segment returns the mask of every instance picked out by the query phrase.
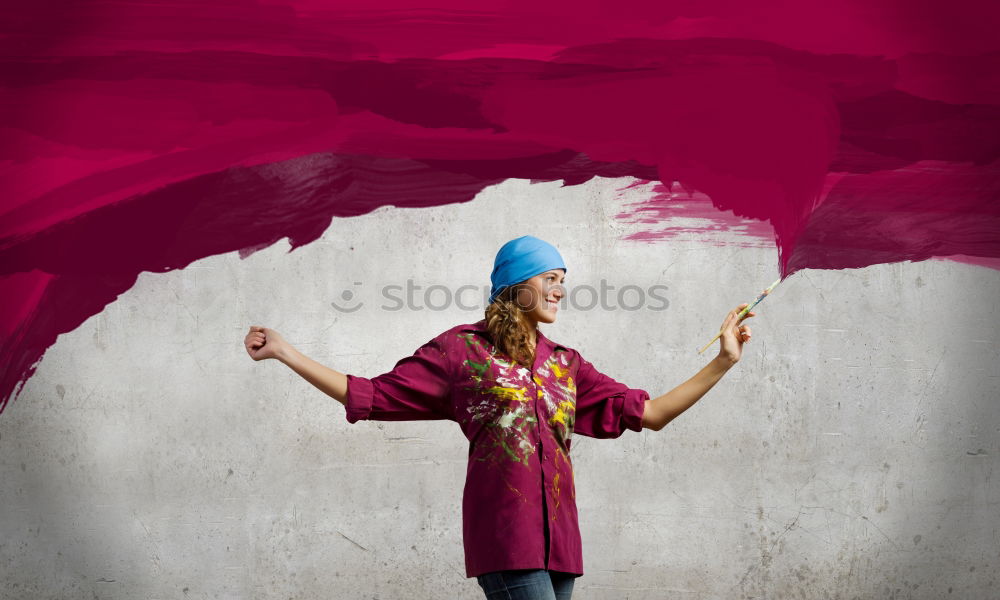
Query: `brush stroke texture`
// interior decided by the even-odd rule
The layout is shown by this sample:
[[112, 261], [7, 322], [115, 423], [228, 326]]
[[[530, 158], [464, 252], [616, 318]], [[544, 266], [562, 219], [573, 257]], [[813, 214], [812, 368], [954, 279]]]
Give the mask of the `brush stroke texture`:
[[577, 185], [597, 176], [658, 182], [651, 196], [619, 217], [642, 225], [633, 238], [661, 244], [672, 236], [667, 217], [719, 215], [718, 225], [777, 246], [782, 276], [804, 268], [836, 269], [941, 256], [996, 267], [1000, 258], [1000, 163], [1000, 4], [983, 0], [941, 2], [834, 0], [813, 5], [778, 2], [434, 2], [354, 2], [167, 0], [156, 2], [44, 2], [0, 7], [0, 282], [2, 293], [0, 411], [21, 388], [47, 347], [130, 288], [140, 272], [179, 269], [203, 257], [237, 250], [244, 257], [287, 236], [293, 249], [318, 238], [333, 218], [361, 215], [384, 205], [420, 207], [469, 201], [485, 187], [512, 177]]

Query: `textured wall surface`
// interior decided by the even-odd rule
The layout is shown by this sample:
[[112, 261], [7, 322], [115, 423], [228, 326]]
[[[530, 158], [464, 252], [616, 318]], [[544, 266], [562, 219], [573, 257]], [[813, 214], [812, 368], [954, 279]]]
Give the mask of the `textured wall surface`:
[[[142, 274], [136, 286], [48, 350], [22, 394], [0, 418], [0, 596], [12, 598], [475, 598], [482, 595], [475, 580], [464, 578], [460, 511], [467, 445], [454, 422], [346, 423], [344, 409], [276, 361], [252, 362], [241, 343], [249, 324], [272, 326], [306, 354], [342, 372], [376, 376], [445, 328], [481, 318], [481, 294], [466, 293], [464, 310], [431, 285], [488, 287], [494, 253], [504, 241], [530, 232], [557, 245], [568, 263], [567, 286], [666, 286], [667, 304], [626, 294], [627, 311], [612, 291], [605, 307], [568, 306], [545, 331], [621, 381], [659, 396], [695, 373], [712, 355], [697, 355], [732, 306], [749, 300], [777, 276], [775, 251], [758, 241], [681, 233], [658, 245], [623, 240], [633, 226], [614, 219], [625, 203], [642, 196], [619, 181], [599, 180], [573, 187], [510, 180], [463, 205], [420, 209], [385, 208], [358, 218], [335, 220], [321, 240], [288, 254], [284, 241], [242, 260], [234, 253], [202, 260], [181, 271]], [[1000, 490], [992, 472], [1000, 465], [999, 271], [934, 259], [844, 271], [801, 271], [782, 283], [750, 322], [755, 334], [741, 362], [698, 404], [662, 431], [629, 432], [615, 441], [575, 437], [573, 448], [586, 574], [576, 582], [575, 598], [991, 598], [1000, 596]], [[418, 284], [413, 305], [395, 311], [383, 288]]]

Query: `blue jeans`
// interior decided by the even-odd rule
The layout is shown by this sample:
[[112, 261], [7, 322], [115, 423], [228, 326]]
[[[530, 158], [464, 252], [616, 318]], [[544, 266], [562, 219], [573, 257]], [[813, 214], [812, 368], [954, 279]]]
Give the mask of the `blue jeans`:
[[477, 580], [484, 591], [488, 600], [570, 600], [576, 575], [541, 569], [524, 569], [492, 572], [477, 576]]

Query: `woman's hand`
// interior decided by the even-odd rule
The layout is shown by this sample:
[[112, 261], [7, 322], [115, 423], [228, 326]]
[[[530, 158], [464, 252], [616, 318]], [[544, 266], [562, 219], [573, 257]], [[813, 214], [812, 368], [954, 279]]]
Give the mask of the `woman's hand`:
[[277, 331], [269, 328], [258, 326], [251, 326], [244, 342], [247, 351], [253, 360], [258, 361], [269, 358], [274, 358], [278, 359], [287, 354], [291, 347]]
[[751, 339], [751, 330], [749, 326], [741, 324], [743, 320], [756, 315], [753, 311], [749, 312], [737, 321], [737, 316], [749, 303], [744, 303], [728, 313], [722, 325], [720, 344], [719, 357], [730, 364], [734, 364], [740, 360], [743, 344]]

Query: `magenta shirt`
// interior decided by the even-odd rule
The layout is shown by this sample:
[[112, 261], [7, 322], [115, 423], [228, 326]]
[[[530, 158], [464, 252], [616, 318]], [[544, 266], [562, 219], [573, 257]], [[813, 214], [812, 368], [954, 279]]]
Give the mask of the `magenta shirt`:
[[[543, 568], [582, 575], [582, 552], [570, 451], [573, 432], [596, 438], [617, 438], [627, 429], [640, 432], [647, 391], [628, 387], [599, 372], [576, 351], [551, 341], [539, 331], [534, 365], [531, 371], [497, 353], [482, 320], [477, 323], [457, 326], [445, 331], [396, 363], [391, 371], [370, 379], [349, 374], [346, 417], [350, 424], [362, 419], [385, 420], [449, 419], [458, 422], [471, 444], [463, 500], [463, 533], [467, 578], [498, 570]], [[550, 535], [546, 549], [546, 526]]]

